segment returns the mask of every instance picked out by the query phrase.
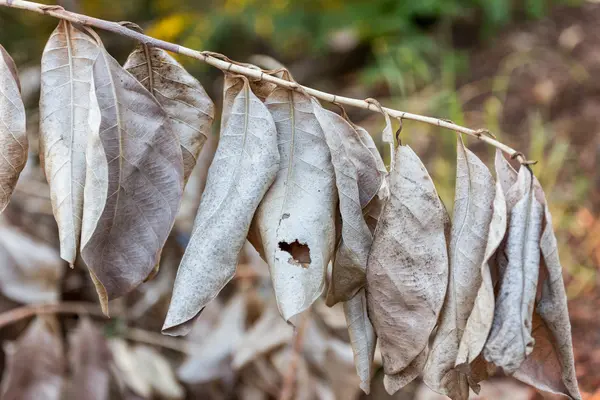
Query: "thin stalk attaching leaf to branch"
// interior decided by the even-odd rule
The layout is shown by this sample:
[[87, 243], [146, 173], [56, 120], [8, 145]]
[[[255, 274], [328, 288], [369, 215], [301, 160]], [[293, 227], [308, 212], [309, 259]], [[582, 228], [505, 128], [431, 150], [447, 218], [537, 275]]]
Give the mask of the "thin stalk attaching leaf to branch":
[[447, 129], [474, 137], [507, 153], [510, 157], [518, 159], [523, 164], [529, 163], [522, 153], [497, 140], [485, 130], [475, 130], [455, 124], [448, 120], [420, 115], [384, 107], [380, 108], [372, 102], [368, 101], [335, 95], [272, 76], [259, 69], [252, 68], [235, 62], [231, 62], [225, 57], [221, 57], [217, 54], [205, 51], [198, 51], [179, 45], [151, 37], [129, 28], [129, 24], [108, 21], [68, 11], [57, 5], [45, 5], [33, 2], [21, 0], [0, 0], [0, 6], [26, 10], [119, 34], [140, 42], [144, 44], [194, 58], [225, 71], [242, 75], [259, 80], [263, 80], [291, 90], [302, 91], [319, 99], [326, 101], [370, 110], [376, 112], [383, 111], [393, 118], [417, 121]]

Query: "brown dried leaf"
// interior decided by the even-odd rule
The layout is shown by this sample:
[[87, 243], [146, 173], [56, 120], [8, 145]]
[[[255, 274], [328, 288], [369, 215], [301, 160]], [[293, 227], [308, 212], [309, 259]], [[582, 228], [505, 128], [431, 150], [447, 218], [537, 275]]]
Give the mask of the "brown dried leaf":
[[[265, 105], [253, 94], [246, 77], [228, 77], [229, 81], [243, 81], [239, 92], [225, 91], [225, 95], [234, 97], [227, 124], [222, 132], [216, 154], [210, 168], [206, 186], [195, 222], [191, 238], [178, 270], [171, 302], [162, 332], [171, 335], [182, 335], [189, 332], [192, 322], [202, 310], [234, 276], [239, 255], [246, 238], [253, 216], [261, 200], [273, 182], [279, 166], [279, 157], [275, 124]], [[224, 102], [231, 101], [227, 97]]]
[[515, 374], [517, 378], [541, 390], [575, 399], [581, 398], [578, 388], [574, 364], [571, 331], [564, 285], [556, 238], [553, 231], [552, 219], [544, 193], [538, 181], [534, 177], [534, 188], [537, 198], [544, 206], [544, 225], [540, 244], [543, 262], [541, 264], [542, 285], [541, 296], [537, 303], [534, 315], [532, 335], [535, 341], [535, 346], [532, 352]]
[[88, 318], [83, 318], [79, 323], [76, 329], [69, 337], [69, 356], [71, 368], [73, 375], [68, 392], [68, 398], [76, 399], [97, 400], [109, 399], [110, 369], [111, 355], [106, 340], [102, 334], [93, 324]]
[[183, 192], [183, 162], [178, 138], [172, 131], [168, 115], [152, 95], [102, 48], [93, 68], [95, 90], [101, 115], [99, 130], [92, 134], [88, 143], [87, 160], [88, 165], [84, 195], [84, 210], [82, 232], [82, 256], [90, 271], [100, 297], [104, 312], [108, 313], [108, 301], [131, 291], [146, 279], [157, 265], [161, 250], [173, 225]]
[[337, 199], [335, 188], [335, 178], [329, 150], [309, 96], [279, 87], [264, 101], [276, 124], [281, 165], [274, 182], [261, 202], [254, 219], [249, 239], [268, 264], [279, 309], [286, 321], [307, 309], [321, 294], [324, 288], [326, 269], [334, 251], [335, 237], [335, 210]]
[[61, 257], [72, 265], [75, 261], [80, 242], [86, 172], [86, 147], [88, 139], [95, 128], [90, 118], [91, 108], [96, 104], [91, 100], [92, 90], [92, 66], [100, 50], [99, 44], [90, 36], [73, 26], [70, 22], [62, 20], [49, 38], [43, 53], [41, 63], [40, 110], [40, 157], [49, 186], [54, 215], [58, 225]]
[[470, 394], [466, 375], [454, 368], [459, 346], [475, 301], [482, 278], [480, 274], [481, 266], [485, 264], [486, 246], [493, 214], [493, 205], [495, 194], [494, 178], [480, 159], [465, 147], [460, 134], [457, 138], [457, 155], [456, 190], [449, 252], [450, 272], [448, 288], [439, 324], [424, 371], [424, 382], [433, 390], [456, 400], [466, 400]]
[[427, 347], [404, 369], [396, 374], [392, 375], [384, 375], [384, 379], [383, 381], [385, 390], [388, 394], [392, 395], [399, 391], [418, 377], [424, 369], [427, 359]]
[[9, 201], [20, 174], [26, 163], [28, 151], [28, 142], [26, 132], [26, 115], [20, 92], [20, 85], [14, 62], [2, 46], [0, 46], [0, 123], [0, 168], [0, 214], [5, 209]]
[[468, 319], [460, 344], [456, 361], [457, 368], [468, 374], [470, 369], [469, 363], [472, 367], [483, 349], [493, 322], [494, 308], [494, 290], [491, 271], [493, 263], [492, 258], [505, 235], [507, 226], [506, 203], [500, 182], [497, 182], [493, 207], [493, 214], [488, 233], [484, 259], [480, 266], [481, 276], [478, 280], [479, 284], [477, 295], [471, 314]]
[[327, 305], [332, 306], [338, 302], [350, 300], [365, 283], [365, 275], [367, 260], [372, 241], [372, 235], [362, 215], [362, 210], [377, 193], [381, 186], [382, 176], [378, 170], [375, 158], [371, 152], [365, 145], [356, 131], [344, 118], [330, 111], [324, 109], [317, 101], [313, 99], [315, 114], [324, 133], [325, 140], [330, 150], [332, 164], [334, 169], [337, 190], [339, 199], [339, 208], [341, 216], [341, 236], [333, 264], [332, 276], [327, 297]]
[[4, 371], [0, 393], [3, 400], [57, 400], [61, 399], [64, 384], [65, 360], [62, 340], [56, 331], [58, 322], [49, 319], [49, 325], [44, 319], [38, 318], [32, 322], [24, 333], [15, 344], [5, 349], [7, 356], [6, 367]]
[[183, 156], [184, 170], [184, 180], [187, 181], [195, 165], [201, 150], [211, 132], [211, 128], [214, 117], [214, 104], [200, 83], [191, 75], [170, 55], [165, 50], [141, 44], [130, 55], [123, 67], [129, 72], [152, 93], [165, 110], [171, 119], [173, 132], [179, 137]]
[[[534, 341], [531, 335], [533, 310], [537, 287], [540, 256], [540, 243], [543, 215], [543, 206], [534, 195], [532, 172], [524, 166], [519, 172], [517, 181], [506, 194], [508, 214], [508, 226], [505, 243], [499, 250], [499, 280], [493, 324], [484, 349], [485, 359], [504, 369], [508, 373], [515, 372], [533, 349]], [[506, 258], [506, 263], [500, 260]]]
[[1, 221], [0, 222], [0, 277], [0, 292], [8, 298], [20, 303], [41, 303], [58, 301], [60, 292], [60, 283], [64, 269], [63, 262], [54, 248], [44, 243], [38, 241]]
[[351, 299], [343, 303], [350, 339], [354, 356], [354, 361], [356, 372], [360, 379], [360, 387], [366, 394], [370, 394], [370, 383], [373, 373], [373, 362], [375, 351], [376, 341], [376, 337], [374, 329], [368, 315], [366, 291], [363, 288]]
[[446, 211], [425, 168], [415, 153], [407, 146], [399, 146], [396, 155], [396, 169], [391, 172], [390, 179], [391, 197], [385, 207], [376, 230], [367, 270], [367, 294], [369, 314], [379, 340], [386, 375], [395, 375], [401, 372], [426, 350], [430, 335], [436, 323], [445, 295], [448, 276], [448, 260], [446, 238], [449, 221]]

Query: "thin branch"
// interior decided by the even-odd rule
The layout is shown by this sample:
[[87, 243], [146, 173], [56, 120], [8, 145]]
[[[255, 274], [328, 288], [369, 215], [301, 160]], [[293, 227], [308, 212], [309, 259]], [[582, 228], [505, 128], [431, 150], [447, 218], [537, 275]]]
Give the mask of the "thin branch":
[[[291, 90], [303, 91], [315, 97], [325, 101], [347, 105], [380, 112], [380, 110], [374, 103], [363, 100], [339, 96], [300, 85], [295, 82], [290, 82], [268, 74], [261, 70], [252, 68], [235, 62], [230, 62], [226, 57], [210, 52], [195, 50], [148, 36], [128, 28], [123, 24], [104, 20], [68, 11], [59, 6], [50, 6], [28, 1], [18, 0], [0, 0], [0, 6], [22, 9], [92, 27], [116, 33], [130, 38], [150, 46], [160, 48], [175, 53], [191, 57], [199, 60], [222, 70], [239, 74], [259, 80], [263, 80]], [[513, 158], [517, 158], [522, 164], [527, 161], [522, 153], [496, 140], [485, 130], [475, 130], [455, 124], [447, 120], [415, 114], [384, 107], [382, 108], [390, 117], [418, 121], [468, 135], [476, 138], [503, 151]]]
[[294, 326], [294, 333], [292, 341], [292, 350], [290, 362], [283, 381], [282, 389], [280, 393], [279, 400], [290, 400], [294, 398], [294, 393], [296, 392], [297, 370], [299, 359], [302, 355], [302, 350], [304, 339], [304, 333], [308, 320], [309, 309], [300, 317], [300, 320], [298, 326]]
[[60, 303], [35, 305], [28, 305], [13, 309], [4, 313], [0, 314], [0, 329], [15, 322], [38, 315], [47, 314], [81, 314], [97, 316], [106, 318], [100, 307], [92, 303], [78, 302], [64, 302]]

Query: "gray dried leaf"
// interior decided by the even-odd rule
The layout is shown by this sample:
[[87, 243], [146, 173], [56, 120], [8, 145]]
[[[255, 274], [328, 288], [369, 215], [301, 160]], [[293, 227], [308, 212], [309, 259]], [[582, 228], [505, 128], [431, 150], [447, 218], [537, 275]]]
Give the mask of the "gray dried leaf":
[[146, 279], [157, 265], [161, 250], [173, 225], [183, 191], [183, 162], [178, 137], [172, 132], [170, 119], [156, 99], [131, 75], [126, 71], [102, 48], [93, 68], [95, 93], [101, 113], [99, 128], [90, 135], [87, 152], [87, 173], [84, 194], [84, 210], [82, 230], [82, 256], [90, 271], [100, 297], [104, 312], [108, 313], [108, 301], [131, 291]]
[[369, 314], [380, 342], [385, 375], [395, 375], [401, 372], [426, 350], [430, 334], [433, 330], [443, 303], [448, 279], [448, 260], [446, 238], [449, 222], [447, 213], [425, 168], [415, 153], [407, 146], [399, 146], [396, 155], [396, 169], [390, 173], [391, 197], [384, 209], [376, 230], [367, 270], [367, 294]]
[[214, 117], [214, 104], [200, 83], [191, 75], [170, 55], [165, 50], [140, 44], [130, 55], [123, 67], [129, 72], [149, 90], [163, 107], [171, 119], [173, 132], [180, 138], [184, 167], [184, 178], [186, 183], [195, 165], [200, 152], [210, 133]]
[[532, 335], [535, 341], [535, 346], [532, 352], [515, 374], [517, 378], [541, 390], [575, 399], [581, 399], [578, 387], [574, 364], [571, 329], [568, 313], [567, 302], [558, 250], [557, 241], [553, 231], [552, 219], [544, 193], [538, 181], [534, 177], [534, 189], [536, 193], [536, 197], [544, 206], [544, 227], [542, 233], [540, 246], [542, 255], [541, 272], [541, 296], [537, 303], [534, 315]]
[[97, 400], [109, 399], [110, 369], [111, 355], [106, 340], [102, 334], [93, 324], [88, 318], [83, 318], [73, 333], [69, 335], [69, 357], [71, 368], [73, 375], [69, 389], [67, 398]]
[[44, 50], [41, 61], [40, 112], [40, 158], [49, 184], [53, 213], [58, 225], [61, 257], [72, 265], [75, 261], [80, 242], [84, 202], [84, 188], [86, 176], [86, 147], [88, 139], [95, 128], [90, 118], [90, 111], [94, 104], [91, 100], [92, 90], [92, 67], [100, 50], [99, 44], [91, 37], [67, 21], [61, 20], [49, 39]]
[[540, 241], [543, 218], [543, 206], [534, 195], [532, 172], [524, 166], [519, 172], [517, 181], [506, 194], [508, 217], [508, 225], [505, 243], [499, 250], [506, 263], [499, 261], [499, 281], [493, 323], [484, 350], [485, 359], [504, 369], [508, 373], [514, 373], [533, 349], [534, 341], [531, 335], [533, 310], [537, 287], [540, 256]]
[[261, 315], [257, 322], [250, 328], [237, 345], [233, 358], [232, 364], [234, 368], [239, 370], [257, 358], [291, 341], [293, 337], [293, 328], [282, 319], [276, 307], [277, 306], [269, 306]]
[[183, 382], [190, 384], [197, 384], [212, 381], [221, 378], [225, 378], [233, 373], [231, 361], [235, 351], [245, 334], [246, 308], [246, 299], [242, 294], [238, 294], [225, 306], [220, 316], [219, 322], [206, 338], [202, 341], [198, 349], [186, 359], [177, 371], [178, 378]]
[[375, 352], [376, 340], [375, 332], [368, 315], [366, 293], [363, 287], [352, 299], [343, 303], [350, 339], [354, 356], [354, 361], [356, 372], [360, 379], [360, 387], [366, 394], [370, 394], [370, 383], [373, 373], [373, 361]]
[[449, 282], [440, 320], [424, 372], [424, 381], [432, 390], [456, 400], [466, 400], [470, 394], [466, 374], [454, 368], [459, 346], [477, 295], [482, 279], [480, 271], [485, 262], [486, 246], [493, 214], [493, 204], [495, 196], [495, 186], [493, 177], [483, 162], [474, 154], [465, 148], [461, 135], [457, 139], [457, 158], [456, 189], [452, 227], [449, 251], [450, 269]]
[[0, 213], [5, 209], [9, 201], [20, 174], [26, 163], [28, 151], [28, 142], [26, 132], [26, 115], [20, 92], [20, 85], [14, 62], [2, 46], [0, 46], [0, 123], [0, 168]]
[[497, 180], [500, 184], [505, 195], [510, 189], [517, 181], [518, 174], [511, 165], [506, 159], [503, 155], [501, 150], [497, 149], [495, 155], [495, 165]]
[[61, 399], [64, 384], [65, 360], [62, 340], [57, 333], [57, 321], [48, 320], [49, 324], [43, 318], [37, 318], [29, 326], [23, 335], [13, 344], [5, 349], [7, 356], [0, 392], [2, 400], [36, 400], [40, 399], [55, 400]]
[[[234, 96], [227, 123], [221, 134], [217, 151], [210, 167], [206, 186], [195, 222], [190, 241], [180, 264], [168, 313], [162, 332], [170, 335], [182, 335], [190, 331], [191, 323], [202, 310], [234, 276], [239, 254], [243, 246], [254, 214], [261, 200], [275, 179], [279, 165], [279, 157], [275, 124], [267, 108], [253, 93], [246, 77], [227, 77], [229, 81], [242, 81], [239, 92], [226, 91], [225, 96]], [[231, 101], [227, 97], [224, 102]]]
[[339, 209], [341, 216], [341, 235], [333, 264], [332, 276], [327, 297], [327, 305], [332, 306], [338, 302], [350, 300], [365, 283], [365, 277], [367, 260], [372, 241], [372, 235], [362, 215], [362, 209], [377, 193], [381, 185], [381, 175], [377, 169], [376, 161], [370, 150], [364, 145], [355, 129], [342, 117], [330, 111], [324, 109], [317, 101], [313, 99], [315, 114], [324, 133], [325, 140], [329, 148], [334, 172], [339, 201]]
[[54, 302], [59, 299], [61, 279], [64, 271], [64, 264], [54, 248], [44, 243], [38, 241], [5, 223], [0, 220], [0, 277], [0, 293], [10, 299], [20, 303], [35, 303]]
[[494, 311], [494, 290], [491, 271], [494, 265], [492, 258], [505, 235], [507, 223], [506, 203], [500, 182], [497, 182], [495, 196], [493, 203], [493, 214], [488, 233], [484, 259], [480, 266], [481, 274], [477, 294], [471, 314], [468, 319], [460, 344], [456, 361], [457, 368], [468, 374], [470, 370], [469, 365], [473, 364], [482, 351], [492, 326]]
[[410, 383], [418, 377], [424, 369], [427, 359], [428, 350], [426, 347], [408, 366], [398, 373], [391, 375], [384, 375], [384, 379], [383, 381], [385, 390], [388, 394], [393, 395], [398, 391]]
[[275, 120], [281, 165], [276, 178], [261, 203], [254, 218], [250, 241], [269, 265], [274, 289], [281, 314], [286, 321], [307, 309], [321, 294], [324, 288], [326, 269], [334, 251], [335, 239], [335, 218], [337, 198], [334, 173], [329, 150], [309, 96], [279, 87], [266, 99], [265, 104]]

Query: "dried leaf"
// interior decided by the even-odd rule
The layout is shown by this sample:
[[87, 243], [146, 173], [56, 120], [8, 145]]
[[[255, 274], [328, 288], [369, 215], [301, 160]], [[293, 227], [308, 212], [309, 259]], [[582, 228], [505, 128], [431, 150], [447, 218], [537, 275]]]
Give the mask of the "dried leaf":
[[469, 389], [466, 374], [454, 368], [460, 344], [470, 314], [473, 308], [482, 279], [480, 271], [485, 262], [486, 246], [493, 214], [493, 204], [495, 196], [495, 186], [493, 177], [483, 162], [464, 146], [462, 135], [457, 137], [457, 156], [456, 189], [449, 254], [450, 270], [449, 282], [440, 320], [424, 372], [424, 381], [432, 390], [456, 400], [468, 400]]
[[353, 298], [343, 303], [350, 339], [354, 356], [354, 361], [356, 372], [360, 379], [360, 387], [366, 394], [370, 394], [370, 383], [373, 373], [373, 362], [375, 351], [376, 339], [375, 332], [368, 315], [367, 306], [367, 297], [364, 289], [361, 289]]
[[0, 46], [0, 122], [0, 177], [0, 213], [5, 209], [9, 201], [20, 174], [26, 163], [28, 151], [28, 142], [26, 132], [26, 115], [20, 92], [20, 84], [14, 62], [2, 46]]
[[198, 384], [226, 377], [232, 374], [231, 360], [238, 345], [244, 336], [246, 315], [246, 304], [244, 295], [238, 294], [225, 307], [220, 316], [219, 323], [205, 339], [201, 344], [196, 353], [189, 356], [179, 368], [177, 374], [180, 380], [189, 384]]
[[114, 338], [109, 340], [108, 344], [114, 361], [119, 373], [118, 376], [134, 393], [146, 399], [152, 395], [152, 390], [151, 383], [145, 380], [143, 375], [138, 372], [138, 362], [133, 351], [132, 350], [123, 339]]
[[493, 214], [488, 233], [484, 259], [480, 266], [481, 274], [477, 295], [471, 314], [468, 319], [460, 344], [455, 366], [466, 373], [470, 372], [468, 364], [473, 364], [481, 353], [483, 349], [492, 325], [494, 312], [494, 290], [491, 271], [493, 262], [492, 258], [505, 235], [507, 226], [506, 203], [501, 184], [497, 181], [495, 196], [493, 203]]
[[0, 393], [3, 400], [57, 400], [61, 399], [63, 387], [63, 375], [65, 371], [65, 364], [63, 344], [55, 329], [49, 327], [44, 319], [38, 318], [32, 322], [24, 333], [15, 344], [5, 349], [7, 356], [6, 367], [4, 371]]
[[427, 359], [427, 349], [424, 349], [411, 363], [411, 364], [396, 374], [392, 375], [385, 375], [383, 381], [386, 392], [391, 395], [394, 394], [417, 378], [424, 369]]
[[499, 250], [508, 262], [499, 262], [499, 282], [493, 324], [484, 351], [485, 359], [504, 369], [508, 373], [515, 372], [532, 350], [535, 341], [531, 336], [533, 307], [536, 294], [540, 257], [540, 242], [543, 214], [543, 206], [534, 195], [531, 170], [523, 166], [519, 172], [517, 181], [506, 194], [508, 214], [508, 226], [505, 245]]
[[506, 159], [503, 155], [501, 150], [497, 149], [495, 156], [495, 164], [497, 179], [501, 186], [504, 193], [506, 194], [515, 183], [517, 182], [518, 174]]
[[367, 260], [372, 241], [372, 235], [362, 215], [362, 209], [377, 193], [381, 185], [382, 177], [378, 170], [375, 158], [369, 149], [364, 145], [355, 129], [342, 117], [330, 111], [324, 109], [317, 101], [313, 100], [315, 114], [324, 133], [325, 140], [330, 150], [332, 164], [334, 169], [336, 185], [339, 199], [339, 208], [341, 216], [341, 235], [333, 264], [332, 276], [327, 297], [327, 305], [332, 306], [338, 302], [350, 300], [365, 283], [366, 269]]
[[69, 348], [71, 369], [73, 372], [72, 382], [68, 392], [68, 398], [78, 399], [101, 400], [109, 398], [110, 371], [111, 354], [106, 341], [102, 334], [92, 323], [88, 318], [83, 318], [79, 323], [76, 329], [69, 337]]
[[395, 161], [397, 168], [390, 173], [391, 198], [386, 205], [376, 230], [367, 270], [367, 294], [369, 314], [380, 342], [384, 371], [388, 375], [396, 375], [412, 364], [418, 356], [423, 358], [430, 335], [436, 323], [445, 295], [448, 276], [448, 261], [446, 237], [449, 222], [446, 211], [425, 168], [415, 153], [407, 146], [399, 146]]
[[281, 165], [276, 178], [257, 210], [249, 239], [269, 266], [279, 309], [286, 321], [307, 309], [321, 294], [324, 288], [326, 269], [334, 251], [335, 233], [335, 210], [337, 199], [335, 188], [335, 178], [329, 150], [309, 96], [279, 87], [264, 101], [276, 124]]
[[150, 384], [153, 392], [163, 398], [174, 399], [181, 399], [185, 397], [185, 392], [183, 387], [177, 380], [171, 365], [165, 357], [154, 349], [148, 346], [138, 345], [133, 348], [137, 364], [137, 373], [141, 375], [144, 380]]
[[171, 56], [165, 50], [140, 44], [130, 55], [123, 67], [129, 72], [149, 90], [163, 107], [171, 119], [173, 132], [179, 137], [183, 156], [184, 170], [184, 180], [187, 181], [195, 165], [201, 150], [211, 132], [211, 128], [214, 117], [214, 104], [200, 83], [191, 75]]
[[[175, 283], [172, 299], [162, 332], [171, 335], [181, 335], [189, 332], [191, 322], [234, 276], [238, 257], [246, 238], [253, 215], [265, 193], [272, 183], [279, 167], [279, 154], [277, 150], [277, 134], [274, 122], [266, 107], [253, 93], [245, 77], [230, 77], [229, 80], [241, 80], [243, 84], [240, 91], [236, 93], [227, 124], [222, 132], [216, 154], [210, 168], [206, 186], [195, 222], [191, 238], [180, 265]], [[235, 95], [226, 91], [226, 96]]]
[[0, 292], [10, 299], [20, 303], [35, 303], [54, 302], [59, 299], [60, 289], [60, 284], [64, 268], [63, 262], [54, 248], [36, 240], [5, 223], [0, 220], [0, 276]]
[[359, 398], [360, 392], [358, 388], [359, 380], [357, 377], [353, 360], [353, 353], [348, 343], [335, 339], [329, 341], [326, 353], [325, 372], [334, 395], [333, 399], [342, 399], [355, 400]]
[[172, 132], [170, 118], [154, 97], [107, 53], [105, 49], [101, 49], [93, 68], [95, 90], [101, 115], [99, 130], [90, 136], [87, 152], [87, 173], [84, 194], [84, 211], [82, 231], [82, 256], [90, 271], [100, 297], [104, 312], [108, 312], [107, 300], [111, 300], [131, 291], [146, 279], [157, 265], [161, 250], [173, 225], [183, 191], [183, 163], [178, 137]]
[[99, 53], [100, 48], [93, 38], [73, 26], [70, 22], [61, 20], [49, 39], [44, 50], [41, 61], [40, 112], [40, 156], [49, 185], [54, 215], [58, 225], [61, 257], [72, 265], [75, 261], [80, 241], [83, 214], [84, 188], [86, 176], [86, 147], [88, 139], [95, 128], [90, 120], [90, 111], [94, 104], [91, 100], [92, 90], [92, 66]]
[[248, 331], [237, 345], [232, 364], [235, 369], [240, 369], [258, 357], [270, 352], [280, 346], [288, 343], [292, 340], [293, 334], [293, 327], [284, 322], [275, 306], [266, 308], [259, 319]]
[[541, 297], [538, 301], [534, 315], [532, 332], [535, 342], [535, 346], [532, 352], [515, 374], [516, 378], [541, 390], [575, 399], [581, 398], [578, 388], [574, 364], [570, 321], [569, 320], [566, 295], [562, 275], [562, 269], [559, 258], [557, 242], [553, 230], [552, 219], [544, 193], [538, 181], [534, 177], [534, 188], [537, 198], [544, 206], [544, 225], [540, 244], [543, 261], [540, 274], [545, 278], [541, 282]]

